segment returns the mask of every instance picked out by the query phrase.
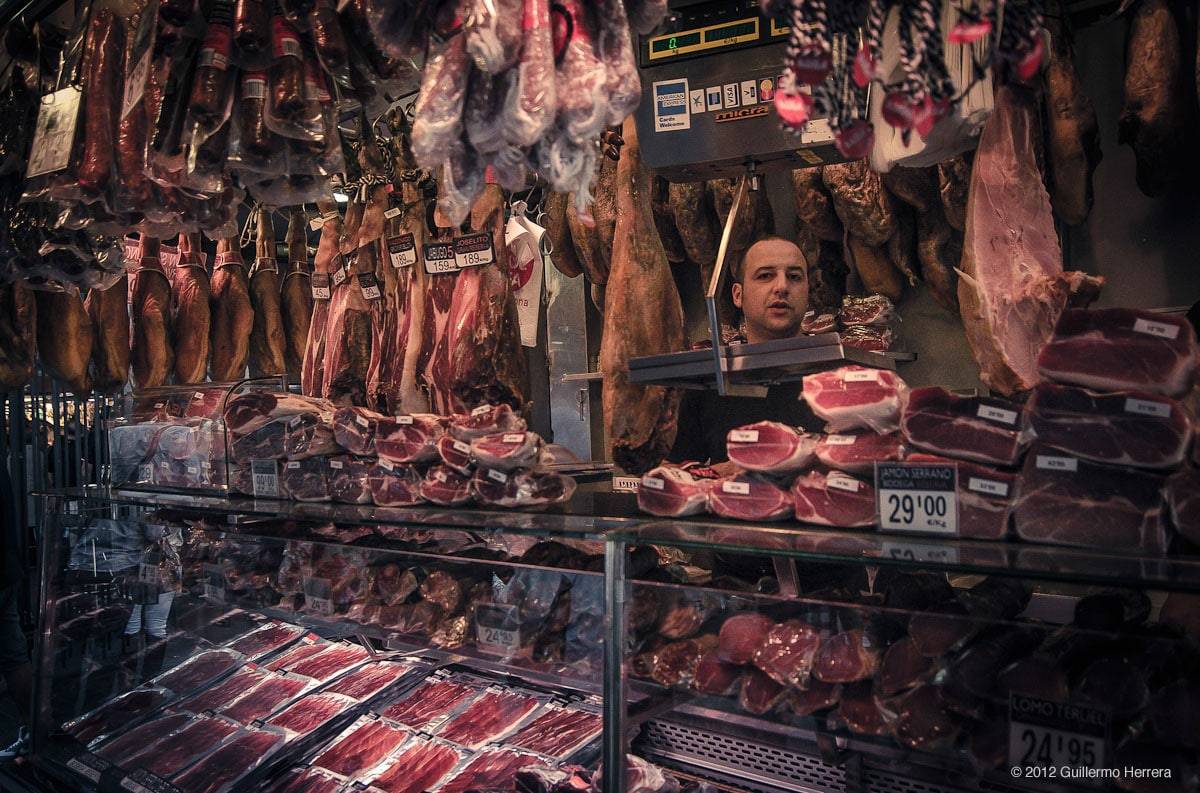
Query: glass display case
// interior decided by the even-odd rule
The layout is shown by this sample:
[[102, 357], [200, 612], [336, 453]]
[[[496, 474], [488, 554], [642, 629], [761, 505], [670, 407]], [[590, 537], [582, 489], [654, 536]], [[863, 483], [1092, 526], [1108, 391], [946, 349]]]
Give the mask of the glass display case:
[[326, 790], [884, 791], [1195, 790], [1200, 733], [1200, 565], [1193, 557], [1160, 557], [717, 521], [649, 521], [631, 515], [631, 498], [583, 484], [569, 503], [537, 512], [392, 508], [105, 490], [45, 495], [46, 543], [32, 754], [13, 771], [33, 789], [157, 791]]

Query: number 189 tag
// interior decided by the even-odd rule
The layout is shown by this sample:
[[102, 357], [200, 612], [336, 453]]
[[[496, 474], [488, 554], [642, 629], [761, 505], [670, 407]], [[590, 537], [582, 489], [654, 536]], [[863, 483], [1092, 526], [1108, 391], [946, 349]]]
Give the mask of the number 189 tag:
[[883, 530], [925, 533], [952, 536], [958, 534], [957, 464], [890, 463], [876, 463], [876, 486], [879, 527]]

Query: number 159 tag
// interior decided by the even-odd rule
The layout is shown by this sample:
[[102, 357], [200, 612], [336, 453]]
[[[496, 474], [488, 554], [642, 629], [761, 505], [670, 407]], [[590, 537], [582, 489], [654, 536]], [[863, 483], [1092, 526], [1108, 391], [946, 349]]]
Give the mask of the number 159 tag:
[[876, 463], [876, 486], [879, 527], [883, 530], [925, 533], [952, 536], [958, 534], [957, 464]]

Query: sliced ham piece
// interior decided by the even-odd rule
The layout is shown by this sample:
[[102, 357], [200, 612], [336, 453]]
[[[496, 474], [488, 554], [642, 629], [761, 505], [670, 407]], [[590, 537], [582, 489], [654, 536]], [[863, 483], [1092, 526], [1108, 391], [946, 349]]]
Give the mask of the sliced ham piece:
[[756, 715], [762, 715], [768, 713], [785, 698], [788, 690], [759, 670], [751, 669], [742, 677], [742, 684], [739, 695], [739, 704], [743, 710]]
[[793, 619], [772, 626], [762, 643], [755, 651], [753, 661], [755, 666], [781, 685], [794, 688], [802, 688], [808, 685], [814, 659], [821, 640], [820, 633], [812, 626], [799, 620]]
[[1038, 370], [1042, 376], [1058, 382], [1104, 391], [1139, 390], [1178, 397], [1191, 389], [1200, 353], [1194, 331], [1186, 318], [1130, 309], [1115, 308], [1092, 310], [1075, 309], [1063, 312], [1052, 337], [1038, 358]]
[[467, 414], [459, 414], [452, 417], [449, 427], [449, 433], [456, 438], [468, 442], [486, 435], [500, 433], [523, 432], [526, 428], [525, 420], [507, 404], [485, 405], [476, 408]]
[[480, 467], [471, 479], [471, 493], [480, 504], [502, 507], [539, 506], [567, 501], [573, 495], [576, 485], [572, 478], [551, 472], [527, 471], [502, 471], [497, 469]]
[[813, 524], [846, 528], [852, 527], [873, 526], [876, 521], [875, 491], [871, 484], [839, 471], [830, 472], [812, 471], [797, 478], [791, 488], [796, 520]]
[[738, 691], [741, 682], [742, 668], [721, 659], [718, 652], [710, 651], [702, 655], [697, 666], [693, 682], [693, 688], [702, 693], [728, 697]]
[[332, 411], [332, 405], [324, 400], [300, 396], [281, 392], [251, 391], [238, 396], [228, 402], [223, 415], [227, 430], [234, 436], [241, 436], [249, 434], [278, 419], [313, 413], [326, 413]]
[[460, 473], [469, 475], [475, 466], [470, 444], [447, 433], [441, 437], [437, 443], [438, 456], [443, 464]]
[[420, 495], [425, 499], [433, 503], [445, 506], [460, 506], [469, 503], [472, 499], [470, 484], [470, 478], [444, 465], [438, 465], [431, 468], [420, 486]]
[[537, 463], [542, 447], [542, 440], [536, 433], [526, 431], [506, 433], [497, 433], [477, 438], [470, 443], [473, 456], [479, 466], [504, 471], [533, 467]]
[[829, 433], [857, 429], [870, 429], [880, 433], [892, 432], [898, 428], [902, 403], [908, 389], [903, 380], [894, 372], [855, 366], [848, 366], [831, 371], [805, 376], [803, 380], [803, 397], [817, 416], [826, 421]]
[[1173, 523], [1177, 531], [1194, 544], [1200, 545], [1200, 471], [1193, 469], [1186, 469], [1175, 474], [1168, 480], [1167, 497]]
[[444, 426], [439, 417], [429, 414], [412, 414], [385, 418], [376, 422], [375, 452], [381, 458], [396, 463], [412, 464], [432, 461], [438, 458], [438, 442], [444, 434]]
[[749, 664], [754, 660], [756, 651], [762, 646], [775, 624], [773, 620], [762, 614], [752, 612], [733, 615], [724, 621], [720, 629], [718, 654], [721, 659], [727, 662], [739, 665]]
[[853, 433], [821, 435], [815, 448], [816, 458], [827, 467], [863, 476], [872, 476], [875, 462], [897, 461], [903, 458], [902, 439], [899, 433], [880, 434], [870, 431]]
[[1192, 423], [1182, 406], [1168, 397], [1141, 391], [1129, 391], [1107, 394], [1076, 388], [1043, 383], [1036, 388], [1029, 403], [1030, 422], [1039, 442], [1084, 459], [1110, 464], [1152, 468], [1172, 468], [1183, 462], [1192, 431]]
[[338, 444], [345, 450], [354, 454], [367, 455], [376, 453], [374, 443], [380, 421], [385, 420], [384, 416], [369, 409], [360, 407], [342, 407], [333, 414], [333, 431]]
[[909, 455], [906, 460], [911, 462], [956, 463], [958, 467], [958, 532], [960, 537], [984, 540], [1000, 540], [1007, 536], [1010, 517], [1017, 486], [1017, 473], [962, 461], [955, 461], [935, 455], [917, 453]]
[[778, 422], [762, 421], [731, 430], [726, 437], [728, 459], [741, 469], [779, 475], [784, 475], [804, 469], [812, 463], [814, 457], [815, 437]]
[[848, 683], [871, 678], [878, 668], [880, 657], [880, 648], [861, 630], [849, 630], [827, 638], [821, 643], [813, 662], [813, 674], [817, 680], [827, 683]]
[[1015, 465], [1028, 441], [1021, 406], [1007, 401], [983, 397], [965, 397], [956, 395], [940, 387], [916, 388], [909, 394], [901, 419], [901, 429], [908, 442], [923, 449], [950, 457], [960, 458], [988, 464]]
[[781, 520], [793, 515], [793, 502], [788, 492], [773, 482], [759, 475], [751, 473], [741, 473], [734, 476], [713, 482], [709, 490], [708, 508], [713, 513], [723, 517], [742, 520], [768, 521]]
[[643, 474], [638, 491], [638, 505], [641, 510], [650, 514], [667, 517], [678, 517], [700, 514], [706, 510], [709, 491], [713, 483], [712, 479], [697, 478], [687, 471], [673, 466], [661, 466]]

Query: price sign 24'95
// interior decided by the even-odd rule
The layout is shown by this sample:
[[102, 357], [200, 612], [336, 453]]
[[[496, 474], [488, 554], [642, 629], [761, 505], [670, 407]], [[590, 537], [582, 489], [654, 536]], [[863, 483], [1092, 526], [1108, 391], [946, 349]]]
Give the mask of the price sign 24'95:
[[1066, 767], [1075, 770], [1093, 770], [1106, 768], [1108, 742], [1110, 735], [1111, 713], [1105, 709], [1036, 698], [1014, 693], [1010, 696], [1008, 766], [1028, 770], [1037, 767], [1060, 770]]

